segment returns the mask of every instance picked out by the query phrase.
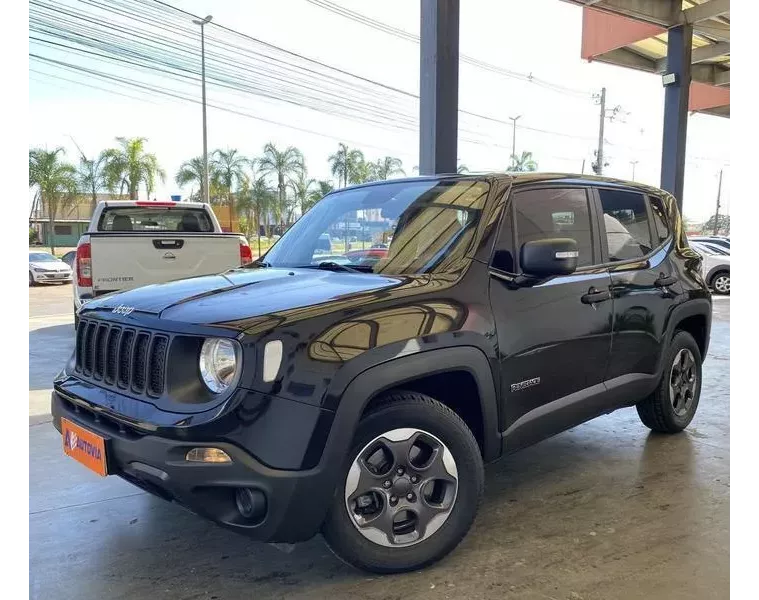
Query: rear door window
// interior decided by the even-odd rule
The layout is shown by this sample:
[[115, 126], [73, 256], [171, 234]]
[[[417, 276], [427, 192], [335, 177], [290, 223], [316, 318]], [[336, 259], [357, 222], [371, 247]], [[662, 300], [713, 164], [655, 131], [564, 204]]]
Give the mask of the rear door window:
[[670, 237], [670, 230], [664, 205], [660, 198], [649, 196], [650, 205], [651, 207], [654, 227], [658, 240], [658, 245], [663, 243]]
[[195, 232], [206, 233], [213, 232], [213, 225], [206, 211], [198, 208], [168, 207], [141, 207], [107, 207], [102, 213], [98, 227], [98, 231], [126, 232], [130, 231], [153, 232]]
[[612, 189], [598, 188], [603, 214], [603, 224], [605, 228], [609, 261], [613, 262], [629, 260], [640, 258], [648, 254], [653, 249], [647, 209], [644, 195], [639, 193]]

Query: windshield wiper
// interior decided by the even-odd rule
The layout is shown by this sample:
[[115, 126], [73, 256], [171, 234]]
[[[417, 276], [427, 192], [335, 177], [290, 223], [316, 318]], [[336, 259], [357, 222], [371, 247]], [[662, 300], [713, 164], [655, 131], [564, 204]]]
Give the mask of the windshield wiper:
[[244, 264], [239, 268], [270, 268], [272, 267], [271, 263], [263, 261], [256, 260], [249, 263]]
[[314, 266], [317, 268], [325, 270], [350, 272], [357, 273], [363, 272], [358, 269], [345, 265], [332, 261], [323, 261]]

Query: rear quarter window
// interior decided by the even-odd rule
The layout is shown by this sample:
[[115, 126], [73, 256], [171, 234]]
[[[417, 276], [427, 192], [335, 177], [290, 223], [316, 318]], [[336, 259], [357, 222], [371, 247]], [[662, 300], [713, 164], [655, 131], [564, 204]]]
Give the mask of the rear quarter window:
[[104, 209], [98, 224], [98, 231], [126, 232], [130, 231], [151, 232], [193, 232], [206, 233], [213, 232], [213, 225], [205, 210], [198, 208], [185, 208], [173, 207], [117, 207]]

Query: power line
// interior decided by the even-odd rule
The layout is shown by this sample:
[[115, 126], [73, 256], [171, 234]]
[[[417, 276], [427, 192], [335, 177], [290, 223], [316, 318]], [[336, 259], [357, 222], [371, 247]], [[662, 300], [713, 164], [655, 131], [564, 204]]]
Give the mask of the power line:
[[[386, 105], [378, 107], [370, 104], [363, 103], [357, 98], [349, 96], [347, 105], [339, 100], [346, 95], [344, 90], [336, 99], [333, 95], [329, 97], [307, 97], [311, 103], [307, 107], [327, 112], [331, 114], [337, 114], [334, 110], [336, 106], [353, 113], [354, 116], [360, 116], [361, 120], [375, 123], [383, 126], [398, 127], [399, 120], [408, 127], [416, 128], [416, 110], [411, 114], [407, 111], [400, 112]], [[274, 99], [287, 101], [302, 106], [303, 89], [315, 89], [300, 82], [300, 101], [294, 101], [291, 90], [278, 89], [278, 94], [273, 94], [261, 89], [260, 84], [253, 89], [240, 84], [245, 83], [249, 84], [250, 80], [239, 76], [239, 69], [243, 67], [250, 69], [248, 64], [242, 66], [239, 62], [231, 61], [232, 66], [237, 69], [233, 72], [228, 70], [226, 79], [217, 76], [217, 84], [232, 90], [239, 90], [253, 93]], [[129, 42], [133, 44], [131, 50], [122, 46], [114, 48], [111, 40], [110, 46], [107, 37], [105, 41], [100, 39], [104, 32], [99, 31], [97, 36], [83, 36], [79, 30], [79, 37], [74, 40], [78, 43], [91, 46], [102, 47], [116, 54], [115, 60], [126, 60], [121, 55], [126, 54], [133, 56], [140, 54], [135, 48], [135, 38], [150, 38], [145, 35], [136, 35], [133, 31], [129, 32]], [[186, 61], [169, 63], [165, 60], [159, 60], [154, 56], [145, 53], [145, 48], [143, 48], [141, 58], [162, 64], [186, 73], [190, 72], [197, 73], [197, 67], [188, 70]], [[462, 114], [506, 126], [510, 125], [503, 120], [469, 111], [461, 110]], [[591, 138], [559, 132], [555, 132], [532, 127], [523, 127], [526, 129], [541, 133], [571, 138], [587, 140]], [[177, 45], [176, 41], [169, 44], [166, 39], [162, 38], [160, 40], [165, 55], [166, 47], [175, 48], [179, 51], [187, 51], [187, 44]], [[78, 13], [71, 13], [67, 11], [61, 11], [67, 15], [82, 18], [93, 25], [99, 24], [97, 20], [90, 17], [83, 17]], [[71, 22], [67, 21], [63, 23], [69, 27], [68, 34], [58, 31], [59, 37], [71, 40]], [[38, 0], [32, 0], [31, 4], [51, 9], [54, 7]], [[112, 8], [98, 2], [84, 0], [85, 4], [96, 5], [106, 9]], [[36, 15], [32, 13], [30, 21], [31, 27], [39, 29], [39, 24], [35, 21]], [[47, 29], [41, 29], [49, 35], [57, 33], [48, 22]], [[267, 82], [271, 82], [272, 74], [269, 70], [260, 74], [267, 76]], [[419, 96], [399, 90], [405, 95], [416, 100]], [[288, 51], [283, 51], [288, 54], [309, 61], [309, 59]], [[158, 24], [161, 29], [169, 29], [165, 21]], [[372, 112], [358, 111], [357, 108], [362, 106]], [[378, 83], [362, 77], [361, 81], [369, 83]], [[323, 66], [328, 69], [333, 69], [328, 65], [317, 62], [316, 64]], [[244, 34], [239, 34], [254, 41], [259, 42], [256, 38], [252, 38]], [[338, 70], [342, 74], [354, 76], [346, 71]], [[99, 23], [105, 26], [112, 27], [111, 23]], [[214, 80], [213, 71], [209, 75], [209, 79]], [[270, 48], [281, 50], [274, 46], [266, 44]], [[213, 45], [213, 40], [209, 38], [209, 46]], [[179, 9], [174, 9], [186, 14], [191, 14]], [[477, 135], [483, 135], [477, 132], [468, 131]], [[159, 1], [159, 5], [170, 6]], [[234, 31], [222, 26], [223, 30]], [[268, 88], [276, 87], [268, 83]], [[323, 103], [328, 100], [327, 106]], [[394, 90], [398, 88], [387, 88]], [[197, 52], [193, 47], [192, 51]], [[225, 40], [223, 44], [228, 44]], [[313, 104], [314, 100], [317, 104]]]
[[[532, 73], [527, 74], [504, 68], [460, 53], [459, 59], [463, 62], [494, 73], [538, 85], [562, 94], [591, 98], [591, 92], [568, 87], [535, 77]], [[328, 0], [305, 0], [313, 5], [321, 8], [348, 19], [354, 21], [404, 40], [420, 44], [419, 36], [387, 24], [346, 8]]]

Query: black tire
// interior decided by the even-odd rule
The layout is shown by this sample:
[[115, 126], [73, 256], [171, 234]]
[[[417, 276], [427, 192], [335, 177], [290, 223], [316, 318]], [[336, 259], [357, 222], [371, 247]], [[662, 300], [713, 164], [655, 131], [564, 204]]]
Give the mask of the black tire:
[[[643, 424], [654, 431], [664, 433], [678, 433], [687, 427], [695, 415], [699, 403], [702, 379], [702, 359], [699, 348], [694, 339], [687, 331], [677, 331], [674, 336], [665, 356], [664, 371], [658, 387], [649, 397], [637, 404], [638, 414]], [[694, 369], [696, 377], [692, 399], [688, 405], [684, 407], [682, 414], [678, 414], [672, 400], [673, 396], [670, 385], [675, 361], [683, 350], [690, 352], [695, 362]]]
[[[364, 417], [357, 428], [352, 447], [346, 459], [330, 510], [322, 528], [323, 536], [334, 553], [344, 561], [359, 568], [377, 573], [395, 573], [419, 569], [441, 559], [457, 546], [471, 527], [482, 499], [484, 488], [484, 469], [479, 447], [471, 431], [458, 415], [440, 402], [420, 393], [400, 391], [386, 395], [374, 410]], [[348, 511], [345, 500], [346, 478], [354, 460], [369, 442], [385, 433], [398, 428], [417, 428], [434, 436], [446, 446], [455, 461], [458, 474], [458, 486], [454, 502], [443, 525], [427, 538], [408, 546], [384, 546], [369, 540], [360, 533]]]
[[29, 286], [32, 287], [36, 285], [36, 283], [32, 274], [30, 270], [29, 275]]
[[75, 332], [78, 328], [79, 322], [79, 318], [76, 309], [74, 309], [74, 326]]
[[[721, 271], [714, 274], [711, 279], [709, 285], [716, 294], [725, 295], [730, 295], [730, 271]], [[724, 281], [726, 277], [726, 288]]]

